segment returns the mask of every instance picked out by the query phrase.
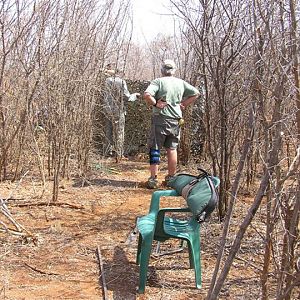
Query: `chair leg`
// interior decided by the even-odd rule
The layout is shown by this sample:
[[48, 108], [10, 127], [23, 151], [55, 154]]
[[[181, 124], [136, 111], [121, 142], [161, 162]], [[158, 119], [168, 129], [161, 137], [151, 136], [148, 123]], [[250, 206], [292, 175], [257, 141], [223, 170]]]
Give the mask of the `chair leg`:
[[187, 242], [187, 243], [189, 254], [189, 265], [190, 269], [194, 269], [195, 268], [194, 263], [194, 255], [192, 249], [192, 245], [190, 241]]
[[138, 241], [137, 253], [136, 258], [136, 264], [138, 265], [140, 264], [141, 256], [141, 250], [142, 242], [142, 238], [141, 234], [139, 234]]
[[147, 241], [144, 239], [141, 246], [140, 260], [139, 283], [138, 293], [142, 293], [141, 294], [145, 292], [145, 289], [147, 278], [148, 265], [149, 265], [151, 251], [152, 249], [152, 245], [151, 241]]
[[191, 250], [192, 257], [190, 257], [190, 261], [192, 258], [194, 268], [195, 276], [196, 287], [199, 289], [200, 289], [202, 285], [201, 264], [201, 259], [200, 244], [200, 240], [198, 239], [196, 239], [192, 241], [190, 246]]
[[[199, 255], [200, 257], [200, 253], [195, 252], [194, 254], [195, 258], [194, 262], [195, 266], [194, 268], [195, 276], [196, 287], [199, 289], [200, 289], [202, 285], [201, 272], [201, 261]], [[197, 257], [198, 255], [198, 259]]]

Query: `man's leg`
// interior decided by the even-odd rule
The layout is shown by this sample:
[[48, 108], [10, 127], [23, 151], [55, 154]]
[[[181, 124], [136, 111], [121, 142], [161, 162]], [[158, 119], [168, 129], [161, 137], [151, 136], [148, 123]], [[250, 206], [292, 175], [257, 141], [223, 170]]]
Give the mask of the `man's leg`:
[[118, 121], [115, 124], [115, 136], [114, 141], [115, 149], [116, 153], [115, 153], [117, 161], [118, 161], [123, 158], [124, 152], [124, 148], [125, 130], [125, 116], [124, 112], [120, 112]]
[[152, 178], [156, 178], [158, 174], [159, 165], [157, 164], [151, 164], [150, 167], [150, 173]]
[[105, 138], [104, 147], [103, 152], [104, 150], [104, 155], [112, 155], [113, 145], [113, 126], [112, 122], [110, 118], [105, 116], [105, 121], [104, 128]]
[[167, 148], [167, 152], [168, 166], [168, 175], [170, 176], [174, 176], [176, 172], [177, 164], [177, 149]]
[[157, 178], [160, 160], [160, 151], [159, 149], [155, 149], [151, 148], [149, 152], [150, 168], [150, 177], [148, 180], [148, 188], [152, 189], [158, 187], [158, 180]]

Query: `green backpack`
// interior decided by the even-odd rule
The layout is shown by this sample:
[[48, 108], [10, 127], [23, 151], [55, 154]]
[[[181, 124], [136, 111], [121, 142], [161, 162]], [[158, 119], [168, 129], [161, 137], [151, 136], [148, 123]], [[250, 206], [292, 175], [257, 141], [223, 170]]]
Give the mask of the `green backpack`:
[[186, 201], [189, 208], [196, 219], [198, 223], [204, 222], [208, 218], [215, 208], [218, 202], [218, 195], [217, 188], [220, 182], [219, 178], [211, 175], [203, 169], [198, 169], [202, 172], [198, 176], [187, 174], [179, 174], [175, 176], [169, 182], [169, 186], [175, 189], [178, 193], [184, 197]]

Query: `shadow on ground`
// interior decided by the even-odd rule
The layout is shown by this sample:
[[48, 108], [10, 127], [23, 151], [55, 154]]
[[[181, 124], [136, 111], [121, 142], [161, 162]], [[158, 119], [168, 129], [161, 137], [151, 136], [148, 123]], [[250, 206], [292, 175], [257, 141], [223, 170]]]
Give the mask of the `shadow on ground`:
[[116, 188], [116, 187], [123, 188], [134, 188], [141, 187], [142, 183], [141, 183], [137, 181], [121, 180], [107, 179], [93, 179], [89, 180], [85, 179], [79, 179], [74, 182], [73, 187], [80, 188], [91, 186], [97, 186], [104, 187], [106, 186]]
[[[106, 261], [104, 264], [105, 279], [107, 290], [113, 292], [113, 299], [123, 299], [132, 300], [136, 299], [136, 287], [138, 283], [138, 267], [136, 264], [129, 261], [125, 252], [121, 247], [117, 246], [111, 251], [114, 251], [113, 258], [111, 261]], [[100, 283], [103, 284], [103, 281]]]

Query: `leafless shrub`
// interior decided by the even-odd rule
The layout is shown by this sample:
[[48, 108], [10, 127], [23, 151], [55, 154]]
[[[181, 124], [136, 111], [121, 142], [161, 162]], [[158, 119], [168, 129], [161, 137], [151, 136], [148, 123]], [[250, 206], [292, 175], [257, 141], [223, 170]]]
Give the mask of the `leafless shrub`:
[[[180, 17], [184, 19], [186, 27], [183, 33], [192, 50], [193, 63], [198, 63], [198, 68], [203, 76], [205, 87], [205, 119], [207, 138], [207, 151], [212, 162], [214, 171], [220, 175], [222, 181], [220, 190], [221, 194], [219, 211], [220, 217], [227, 217], [228, 222], [224, 228], [223, 242], [226, 237], [226, 231], [230, 223], [230, 216], [236, 199], [239, 186], [245, 178], [249, 188], [249, 181], [254, 185], [254, 179], [261, 175], [262, 180], [253, 204], [241, 227], [220, 275], [217, 281], [218, 264], [207, 299], [216, 299], [246, 230], [262, 201], [265, 192], [267, 189], [267, 206], [265, 263], [262, 278], [262, 293], [265, 300], [268, 296], [268, 287], [267, 283], [271, 265], [278, 268], [278, 278], [277, 299], [291, 299], [292, 288], [297, 282], [297, 277], [293, 271], [295, 256], [295, 248], [299, 234], [296, 228], [299, 221], [299, 207], [297, 198], [299, 193], [299, 181], [285, 175], [292, 160], [297, 161], [297, 150], [299, 142], [299, 78], [298, 53], [296, 44], [298, 33], [294, 2], [271, 2], [211, 1], [172, 1]], [[253, 122], [247, 123], [247, 111], [252, 111]], [[230, 193], [231, 177], [235, 176], [235, 182]], [[283, 245], [274, 252], [274, 246], [279, 243]], [[288, 191], [283, 188], [282, 182], [287, 183]], [[295, 172], [299, 178], [299, 166]], [[275, 233], [275, 228], [284, 230]], [[221, 258], [223, 249], [220, 249]]]
[[[1, 60], [1, 97], [0, 101], [1, 129], [0, 149], [1, 153], [0, 168], [1, 179], [5, 180], [9, 176], [15, 179], [20, 175], [20, 169], [31, 169], [36, 161], [44, 182], [46, 177], [54, 179], [53, 192], [53, 200], [57, 199], [59, 176], [68, 177], [73, 170], [80, 175], [87, 171], [89, 156], [91, 152], [91, 139], [93, 131], [93, 114], [96, 103], [101, 106], [99, 95], [102, 85], [102, 69], [108, 59], [124, 59], [123, 43], [130, 28], [126, 28], [128, 21], [128, 5], [125, 1], [116, 6], [115, 1], [102, 1], [98, 6], [96, 1], [65, 2], [57, 1], [35, 1], [29, 2], [17, 1], [13, 4], [3, 0], [1, 8], [2, 53]], [[70, 165], [70, 158], [74, 158], [78, 165]]]

